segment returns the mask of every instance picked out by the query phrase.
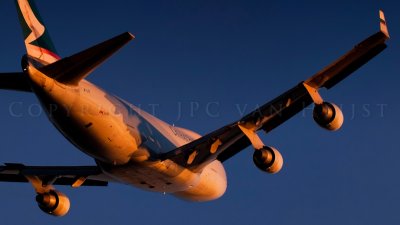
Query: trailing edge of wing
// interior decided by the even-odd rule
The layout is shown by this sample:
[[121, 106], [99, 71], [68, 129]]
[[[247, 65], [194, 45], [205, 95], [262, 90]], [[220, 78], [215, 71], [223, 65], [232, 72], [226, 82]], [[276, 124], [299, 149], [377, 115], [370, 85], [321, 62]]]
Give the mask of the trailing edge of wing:
[[39, 70], [48, 76], [53, 78], [59, 82], [69, 85], [77, 85], [79, 81], [83, 79], [87, 76], [96, 68], [108, 58], [118, 50], [134, 38], [134, 36], [128, 32], [126, 32], [111, 39], [94, 46], [88, 49], [66, 58], [60, 60], [54, 63], [41, 68]]
[[312, 87], [317, 88], [324, 87], [328, 89], [334, 86], [370, 60], [377, 55], [386, 48], [385, 40], [389, 39], [389, 35], [387, 27], [385, 18], [382, 10], [380, 10], [380, 31], [369, 37], [355, 46], [353, 49], [328, 66], [304, 82]]

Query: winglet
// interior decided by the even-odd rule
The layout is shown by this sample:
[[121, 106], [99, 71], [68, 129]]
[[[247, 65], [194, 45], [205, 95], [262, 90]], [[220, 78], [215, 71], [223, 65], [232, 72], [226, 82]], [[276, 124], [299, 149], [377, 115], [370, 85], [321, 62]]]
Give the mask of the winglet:
[[380, 20], [380, 29], [383, 34], [386, 34], [384, 35], [388, 38], [390, 38], [390, 37], [387, 26], [383, 10], [379, 10]]

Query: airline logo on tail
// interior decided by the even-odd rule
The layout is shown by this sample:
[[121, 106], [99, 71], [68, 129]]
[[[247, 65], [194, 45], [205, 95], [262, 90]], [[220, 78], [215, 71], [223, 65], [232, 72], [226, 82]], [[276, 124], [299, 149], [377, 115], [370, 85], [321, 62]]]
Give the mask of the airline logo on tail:
[[28, 55], [35, 58], [40, 60], [43, 64], [50, 64], [59, 60], [60, 58], [57, 54], [54, 46], [47, 31], [38, 13], [34, 4], [28, 0], [16, 0], [17, 7], [18, 9], [18, 13], [25, 40], [25, 44], [27, 51]]

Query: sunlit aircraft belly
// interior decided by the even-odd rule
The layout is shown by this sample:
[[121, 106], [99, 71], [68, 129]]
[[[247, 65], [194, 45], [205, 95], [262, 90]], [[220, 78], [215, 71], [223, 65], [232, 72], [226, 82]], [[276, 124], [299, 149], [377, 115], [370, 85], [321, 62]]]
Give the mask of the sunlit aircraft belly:
[[104, 173], [113, 178], [114, 180], [148, 190], [161, 192], [172, 193], [181, 198], [202, 201], [218, 198], [226, 191], [226, 177], [224, 169], [221, 163], [216, 161], [208, 166], [200, 173], [195, 173], [169, 160], [156, 160], [158, 154], [167, 152], [194, 140], [201, 136], [188, 130], [169, 125], [134, 106], [116, 97], [109, 95], [104, 91], [87, 81], [81, 81], [78, 87], [65, 86], [37, 72], [30, 76], [33, 83], [33, 89], [46, 111], [50, 120], [67, 139], [83, 152], [93, 157]]
[[102, 162], [117, 165], [124, 164], [130, 161], [133, 153], [137, 150], [138, 146], [137, 138], [133, 136], [124, 121], [123, 114], [119, 112], [109, 96], [103, 91], [88, 82], [84, 81], [78, 87], [74, 87], [63, 85], [49, 78], [42, 76], [36, 81], [39, 86], [34, 85], [34, 90], [45, 109], [50, 120], [61, 133], [72, 143], [79, 149], [85, 153]]
[[130, 161], [142, 161], [156, 155], [170, 151], [201, 136], [190, 131], [191, 136], [182, 131], [182, 129], [173, 127], [130, 104], [118, 98], [108, 94], [94, 85], [86, 81], [82, 81], [79, 86], [73, 87], [64, 85], [42, 75], [38, 81], [40, 87], [34, 88], [35, 92], [39, 98], [53, 124], [60, 130], [63, 135], [82, 151], [102, 162], [114, 165], [123, 165]]
[[118, 98], [113, 99], [114, 104], [124, 116], [124, 122], [127, 126], [132, 136], [136, 137], [137, 149], [132, 155], [130, 161], [123, 165], [111, 165], [98, 162], [104, 173], [112, 177], [116, 180], [145, 190], [168, 193], [171, 193], [180, 198], [193, 201], [206, 201], [218, 198], [226, 191], [226, 177], [224, 168], [219, 161], [215, 161], [205, 167], [201, 173], [195, 173], [186, 168], [182, 167], [170, 160], [160, 160], [156, 157], [161, 153], [165, 153], [194, 140], [201, 136], [188, 130], [170, 125], [158, 119], [136, 107]]

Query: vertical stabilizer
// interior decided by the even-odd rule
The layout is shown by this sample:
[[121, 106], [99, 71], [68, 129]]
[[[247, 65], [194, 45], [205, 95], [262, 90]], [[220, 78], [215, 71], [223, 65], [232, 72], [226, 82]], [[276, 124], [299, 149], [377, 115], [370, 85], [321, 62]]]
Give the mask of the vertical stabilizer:
[[33, 0], [15, 0], [17, 7], [18, 14], [20, 22], [23, 32], [26, 49], [29, 56], [35, 58], [40, 62], [45, 65], [53, 63], [60, 59], [51, 40], [48, 32], [37, 10]]

